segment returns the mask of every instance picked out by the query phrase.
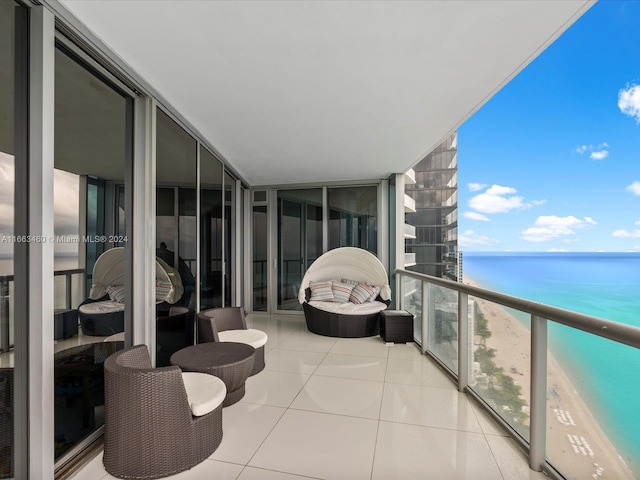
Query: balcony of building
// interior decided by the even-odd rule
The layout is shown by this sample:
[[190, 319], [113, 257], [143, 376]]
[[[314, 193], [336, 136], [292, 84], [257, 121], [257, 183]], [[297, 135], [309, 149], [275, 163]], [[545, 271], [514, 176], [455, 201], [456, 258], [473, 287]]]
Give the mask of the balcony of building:
[[[247, 380], [245, 397], [238, 403], [223, 409], [223, 442], [211, 457], [190, 470], [167, 478], [184, 479], [217, 478], [240, 479], [389, 479], [488, 479], [505, 480], [546, 478], [543, 474], [529, 470], [526, 457], [513, 439], [472, 400], [458, 391], [455, 382], [413, 344], [385, 344], [380, 338], [342, 339], [319, 336], [308, 332], [302, 317], [253, 314], [249, 318], [250, 325], [269, 334], [265, 371]], [[77, 480], [111, 479], [102, 466], [102, 455], [98, 454], [72, 479]]]

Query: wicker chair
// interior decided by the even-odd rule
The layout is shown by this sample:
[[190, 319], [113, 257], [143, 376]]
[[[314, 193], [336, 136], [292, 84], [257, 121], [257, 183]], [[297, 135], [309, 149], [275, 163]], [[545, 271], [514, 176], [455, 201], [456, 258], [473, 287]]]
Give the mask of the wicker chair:
[[221, 308], [214, 308], [201, 311], [198, 315], [198, 343], [215, 342], [235, 342], [249, 344], [255, 348], [255, 360], [253, 369], [250, 375], [254, 375], [263, 370], [265, 366], [264, 355], [264, 346], [266, 345], [268, 338], [266, 333], [259, 330], [247, 328], [244, 310], [240, 307], [225, 307]]
[[[152, 368], [148, 350], [144, 344], [114, 352], [105, 362], [105, 397], [104, 464], [106, 471], [117, 478], [150, 479], [172, 475], [191, 468], [211, 455], [222, 442], [222, 402], [226, 394], [224, 383], [218, 378], [202, 373], [183, 373], [178, 366]], [[193, 384], [199, 382], [197, 388], [193, 390]]]

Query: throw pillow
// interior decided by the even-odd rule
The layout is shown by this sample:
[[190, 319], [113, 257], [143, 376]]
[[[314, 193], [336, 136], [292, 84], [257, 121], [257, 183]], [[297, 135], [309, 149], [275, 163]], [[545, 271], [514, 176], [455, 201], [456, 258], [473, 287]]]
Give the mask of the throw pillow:
[[351, 293], [355, 286], [356, 285], [352, 285], [334, 280], [332, 282], [333, 302], [340, 303], [344, 303], [349, 302], [350, 297]]
[[333, 301], [334, 297], [332, 287], [332, 282], [329, 280], [325, 281], [316, 281], [318, 282], [310, 281], [309, 286], [311, 293], [310, 301]]
[[120, 303], [124, 303], [125, 299], [125, 289], [124, 285], [117, 285], [113, 286], [107, 286], [106, 290], [109, 296], [112, 301]]

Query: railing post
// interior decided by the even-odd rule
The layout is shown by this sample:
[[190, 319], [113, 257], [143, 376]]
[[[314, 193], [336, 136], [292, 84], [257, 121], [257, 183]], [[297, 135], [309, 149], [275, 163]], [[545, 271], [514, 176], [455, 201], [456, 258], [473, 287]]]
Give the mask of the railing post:
[[546, 412], [547, 374], [547, 319], [531, 314], [531, 393], [530, 404], [530, 441], [529, 464], [530, 468], [535, 471], [541, 471], [546, 459]]
[[403, 282], [403, 278], [402, 274], [397, 273], [399, 274], [395, 274], [396, 292], [395, 299], [395, 305], [397, 309], [404, 309], [404, 299], [403, 286], [402, 288]]
[[70, 309], [72, 304], [72, 275], [74, 274], [68, 273], [65, 274], [66, 294], [65, 305], [65, 309]]
[[458, 291], [458, 391], [463, 392], [468, 385], [470, 360], [469, 351], [469, 336], [470, 338], [468, 315], [468, 295]]
[[422, 292], [422, 308], [421, 317], [422, 321], [421, 334], [421, 342], [422, 344], [421, 349], [423, 355], [426, 353], [428, 345], [428, 327], [430, 323], [431, 317], [431, 310], [430, 285], [428, 282], [423, 281], [421, 282]]

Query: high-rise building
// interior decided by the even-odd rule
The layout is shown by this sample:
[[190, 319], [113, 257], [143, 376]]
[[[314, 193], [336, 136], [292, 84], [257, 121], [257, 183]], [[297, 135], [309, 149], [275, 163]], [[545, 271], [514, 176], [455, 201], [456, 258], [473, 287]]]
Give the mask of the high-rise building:
[[407, 254], [415, 256], [415, 263], [406, 265], [406, 269], [447, 279], [458, 280], [459, 275], [457, 241], [457, 132], [454, 132], [413, 168], [415, 175], [415, 184], [405, 184], [405, 193], [415, 201], [415, 212], [410, 212], [405, 215], [405, 223], [415, 227], [414, 238], [407, 238], [405, 242], [405, 250]]

